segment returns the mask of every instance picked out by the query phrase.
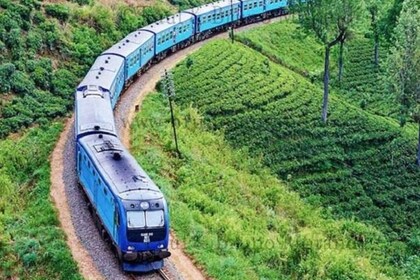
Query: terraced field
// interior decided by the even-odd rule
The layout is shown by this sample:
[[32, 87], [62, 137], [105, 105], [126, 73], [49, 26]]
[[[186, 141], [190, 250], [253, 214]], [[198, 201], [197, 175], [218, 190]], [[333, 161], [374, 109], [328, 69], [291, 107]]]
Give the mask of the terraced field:
[[[304, 33], [297, 24], [291, 21], [284, 21], [257, 28], [241, 33], [237, 35], [237, 40], [247, 45], [268, 57], [272, 60], [306, 76], [314, 78], [320, 77], [322, 73], [324, 65], [323, 56], [324, 58], [324, 48], [316, 41], [314, 36]], [[332, 59], [332, 68], [334, 68], [334, 56]]]
[[[372, 41], [364, 38], [358, 38], [350, 42], [348, 49], [346, 66], [343, 78], [343, 82], [342, 86], [346, 97], [352, 103], [378, 115], [397, 117], [398, 113], [398, 106], [392, 106], [398, 102], [393, 94], [387, 93], [384, 79], [380, 72], [380, 66], [379, 68], [375, 66], [373, 59], [374, 50]], [[380, 49], [381, 60], [385, 60], [386, 56], [386, 50]]]
[[178, 97], [177, 102], [185, 107], [191, 104], [198, 108], [211, 128], [224, 130], [226, 138], [234, 146], [240, 148], [247, 147], [253, 156], [261, 156], [264, 163], [311, 204], [323, 206], [336, 217], [355, 217], [378, 227], [391, 238], [407, 240], [419, 226], [420, 206], [417, 195], [420, 182], [420, 173], [414, 164], [414, 153], [416, 146], [416, 131], [400, 128], [396, 121], [376, 116], [349, 104], [335, 95], [331, 96], [329, 122], [326, 126], [320, 122], [321, 89], [287, 68], [272, 63], [264, 56], [240, 44], [230, 44], [226, 41], [217, 41], [206, 46], [176, 68], [175, 75]]

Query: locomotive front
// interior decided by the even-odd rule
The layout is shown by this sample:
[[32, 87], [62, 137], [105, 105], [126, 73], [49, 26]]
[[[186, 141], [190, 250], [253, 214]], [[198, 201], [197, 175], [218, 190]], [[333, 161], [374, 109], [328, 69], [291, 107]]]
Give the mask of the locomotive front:
[[[161, 192], [153, 189], [132, 190], [119, 195], [125, 197], [121, 200], [123, 209], [122, 222], [125, 226], [121, 228], [125, 237], [121, 245], [121, 255], [123, 262], [123, 269], [127, 271], [147, 271], [151, 269], [160, 269], [163, 265], [163, 259], [171, 256], [168, 250], [169, 234], [169, 218], [167, 204]], [[141, 180], [146, 178], [137, 178]]]

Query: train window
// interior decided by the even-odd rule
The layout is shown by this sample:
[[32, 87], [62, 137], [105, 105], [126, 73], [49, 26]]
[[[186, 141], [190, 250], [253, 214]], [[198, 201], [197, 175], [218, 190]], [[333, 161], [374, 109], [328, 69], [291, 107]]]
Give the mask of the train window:
[[145, 215], [144, 211], [127, 211], [127, 224], [128, 228], [144, 228], [146, 224]]
[[260, 8], [262, 5], [263, 7], [263, 2], [261, 0], [259, 3]]
[[95, 177], [96, 175], [96, 173], [94, 169], [92, 169], [93, 176]]
[[256, 8], [257, 6], [257, 2], [254, 2], [254, 3], [253, 7]]
[[105, 188], [103, 188], [103, 191], [106, 196], [107, 194], [107, 189]]
[[146, 211], [146, 223], [148, 227], [162, 227], [164, 224], [164, 211], [162, 210], [159, 210], [155, 211]]

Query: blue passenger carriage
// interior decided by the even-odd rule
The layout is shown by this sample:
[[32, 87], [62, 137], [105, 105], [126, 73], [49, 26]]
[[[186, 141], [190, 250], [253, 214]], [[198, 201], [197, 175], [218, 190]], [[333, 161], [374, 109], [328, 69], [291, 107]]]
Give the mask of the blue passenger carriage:
[[162, 193], [136, 161], [123, 146], [117, 137], [101, 133], [84, 136], [78, 140], [76, 149], [77, 155], [77, 169], [79, 181], [87, 196], [95, 220], [104, 239], [108, 239], [112, 243], [112, 247], [121, 262], [123, 270], [128, 271], [146, 272], [163, 267], [163, 259], [170, 256], [168, 250], [169, 228], [169, 222], [167, 205]]
[[154, 39], [155, 41], [155, 54], [159, 59], [164, 58], [168, 50], [175, 51], [178, 45], [189, 44], [194, 34], [195, 26], [194, 16], [188, 13], [181, 12], [169, 17], [162, 20], [149, 25], [139, 30], [141, 31], [145, 31], [155, 35]]
[[78, 86], [77, 91], [83, 91], [94, 86], [98, 87], [99, 91], [107, 91], [110, 95], [112, 107], [115, 107], [117, 101], [122, 90], [124, 86], [125, 81], [124, 76], [124, 60], [122, 57], [110, 54], [101, 55], [97, 58], [95, 62], [83, 80]]
[[209, 36], [213, 31], [220, 30], [227, 27], [229, 23], [235, 22], [240, 19], [241, 14], [241, 2], [238, 0], [226, 0], [203, 5], [199, 7], [186, 10], [185, 12], [189, 13], [195, 16], [197, 24], [196, 27], [196, 34], [198, 34], [200, 38]]
[[278, 11], [274, 14], [282, 15], [287, 13], [287, 10], [286, 10], [288, 2], [287, 0], [265, 0], [266, 2], [266, 10], [267, 12], [272, 11]]
[[270, 1], [268, 0], [242, 0], [242, 18], [245, 18], [257, 15], [259, 15], [265, 12], [266, 8], [266, 1]]
[[131, 33], [122, 40], [103, 53], [103, 55], [107, 55], [107, 54], [120, 56], [124, 59], [125, 65], [124, 69], [125, 81], [130, 79], [145, 65], [151, 60], [154, 55], [154, 37], [151, 33], [139, 30]]

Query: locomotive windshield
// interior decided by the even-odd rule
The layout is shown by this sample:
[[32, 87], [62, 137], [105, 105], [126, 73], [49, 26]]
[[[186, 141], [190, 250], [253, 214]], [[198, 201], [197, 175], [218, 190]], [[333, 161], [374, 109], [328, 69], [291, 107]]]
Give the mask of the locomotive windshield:
[[155, 210], [153, 211], [127, 211], [127, 222], [128, 228], [144, 228], [163, 227], [164, 225], [164, 211], [162, 210]]

